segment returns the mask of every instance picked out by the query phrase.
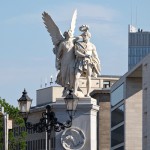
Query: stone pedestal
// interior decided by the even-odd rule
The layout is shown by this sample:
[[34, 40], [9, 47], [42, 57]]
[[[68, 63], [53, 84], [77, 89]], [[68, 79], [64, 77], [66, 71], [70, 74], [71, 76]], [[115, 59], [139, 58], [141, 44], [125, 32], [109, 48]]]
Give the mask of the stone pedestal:
[[[97, 104], [96, 100], [92, 98], [80, 98], [78, 104], [76, 113], [72, 123], [72, 127], [61, 132], [56, 133], [55, 140], [55, 150], [66, 150], [64, 149], [73, 150], [97, 150], [97, 112], [99, 111], [99, 107]], [[61, 99], [57, 99], [55, 104], [53, 106], [55, 112], [57, 117], [60, 122], [64, 122], [69, 119], [67, 112], [65, 112], [66, 108], [63, 98], [59, 98]], [[72, 148], [67, 148], [70, 146]], [[64, 146], [62, 144], [63, 142]]]

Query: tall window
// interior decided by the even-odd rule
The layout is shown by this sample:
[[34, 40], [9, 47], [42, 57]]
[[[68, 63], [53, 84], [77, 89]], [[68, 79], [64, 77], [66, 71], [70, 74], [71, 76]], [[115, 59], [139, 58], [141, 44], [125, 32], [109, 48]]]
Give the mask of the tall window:
[[120, 126], [120, 127], [116, 129], [111, 132], [111, 147], [115, 146], [124, 142], [124, 125]]
[[124, 105], [121, 105], [121, 106], [117, 108], [111, 112], [111, 127], [113, 127], [118, 124], [124, 121]]
[[121, 85], [115, 90], [111, 93], [111, 105], [114, 106], [115, 105], [122, 100], [123, 100], [124, 96], [123, 95], [123, 84]]

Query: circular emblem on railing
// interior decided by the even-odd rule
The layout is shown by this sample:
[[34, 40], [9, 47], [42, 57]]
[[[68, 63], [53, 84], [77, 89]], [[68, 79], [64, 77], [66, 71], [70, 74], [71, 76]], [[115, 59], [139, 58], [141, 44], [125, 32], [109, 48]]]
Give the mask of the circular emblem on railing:
[[81, 147], [82, 149], [85, 143], [85, 136], [83, 132], [81, 132], [83, 131], [77, 128], [70, 128], [66, 130], [65, 130], [62, 135], [61, 138], [61, 142], [63, 147], [67, 150], [81, 150]]

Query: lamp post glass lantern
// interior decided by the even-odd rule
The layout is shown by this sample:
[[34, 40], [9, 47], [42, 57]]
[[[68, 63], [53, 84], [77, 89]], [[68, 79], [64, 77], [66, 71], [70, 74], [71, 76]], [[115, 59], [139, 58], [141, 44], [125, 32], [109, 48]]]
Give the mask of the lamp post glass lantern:
[[71, 92], [67, 95], [65, 99], [64, 99], [67, 106], [67, 110], [70, 118], [71, 119], [63, 123], [59, 122], [55, 115], [56, 114], [52, 111], [52, 107], [49, 105], [46, 106], [46, 111], [42, 113], [42, 117], [38, 123], [33, 124], [29, 122], [27, 122], [28, 115], [30, 111], [30, 108], [32, 101], [28, 96], [26, 90], [24, 90], [23, 93], [22, 97], [18, 100], [19, 108], [20, 112], [22, 115], [24, 119], [26, 128], [30, 130], [31, 129], [36, 132], [45, 132], [45, 131], [49, 133], [53, 130], [56, 132], [60, 132], [60, 131], [65, 129], [66, 128], [70, 128], [72, 125], [72, 119], [75, 114], [77, 104], [78, 100], [75, 98], [73, 96]]
[[71, 119], [75, 116], [76, 108], [78, 104], [78, 99], [79, 101], [78, 97], [74, 97], [71, 90], [70, 92], [69, 90], [69, 94], [65, 97], [67, 98], [64, 98], [66, 105], [67, 111], [69, 115], [70, 119]]
[[24, 91], [22, 93], [22, 97], [18, 100], [19, 110], [21, 114], [22, 114], [24, 119], [26, 120], [28, 116], [30, 109], [32, 101], [28, 96], [26, 91], [24, 88]]

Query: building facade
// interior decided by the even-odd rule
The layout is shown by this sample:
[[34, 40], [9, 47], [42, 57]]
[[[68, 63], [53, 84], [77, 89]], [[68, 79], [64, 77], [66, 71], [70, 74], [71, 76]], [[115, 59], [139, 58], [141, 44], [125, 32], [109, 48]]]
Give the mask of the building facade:
[[149, 130], [150, 122], [150, 100], [149, 102], [150, 96], [150, 79], [149, 81], [150, 73], [150, 53], [123, 76], [111, 87], [111, 150], [149, 150], [150, 148], [150, 128]]
[[[109, 149], [110, 145], [110, 86], [111, 86], [121, 77], [117, 76], [101, 76], [97, 78], [92, 78], [92, 83], [91, 96], [96, 99], [96, 105], [101, 105], [101, 108], [98, 114], [97, 122], [98, 122], [96, 126], [97, 126], [96, 131], [97, 135], [97, 141], [96, 139], [97, 145], [97, 149], [100, 150], [103, 148], [105, 149]], [[28, 118], [28, 121], [33, 123], [37, 123], [42, 116], [42, 112], [44, 112], [47, 104], [54, 106], [54, 112], [55, 110], [55, 106], [58, 102], [57, 103], [57, 98], [60, 98], [62, 94], [63, 88], [58, 86], [59, 87], [51, 87], [53, 86], [37, 90], [37, 97], [36, 106], [32, 108]], [[51, 146], [51, 150], [56, 150], [58, 149], [56, 145], [57, 144], [58, 146], [58, 143], [56, 143], [57, 139], [56, 140], [57, 135], [54, 133], [51, 135], [49, 139], [45, 132], [43, 133], [37, 133], [33, 131], [28, 130], [27, 141], [27, 145], [26, 150], [44, 150], [48, 142], [50, 148]], [[60, 121], [60, 122], [67, 121], [66, 117], [68, 116], [66, 112], [64, 112], [65, 108], [64, 107], [62, 111], [60, 114], [58, 109], [57, 107], [56, 114], [56, 115]], [[87, 107], [86, 105], [81, 109], [78, 106], [77, 112], [77, 117], [75, 118], [82, 118], [81, 121], [82, 122], [88, 114], [93, 111], [89, 111], [89, 113], [85, 112], [86, 113], [82, 115], [84, 116], [79, 115], [79, 111], [78, 109], [83, 110]], [[80, 86], [82, 90], [86, 93], [86, 80], [82, 77], [80, 81]], [[82, 128], [86, 130], [88, 122], [87, 124], [82, 124]], [[15, 131], [19, 131], [23, 129], [21, 129], [17, 127], [13, 130], [15, 135]], [[73, 125], [75, 128], [76, 122], [74, 120]], [[91, 150], [93, 149], [89, 147], [90, 148], [85, 150]], [[95, 116], [93, 112], [91, 116]], [[88, 121], [86, 118], [85, 122]], [[92, 136], [93, 132], [91, 132]], [[89, 129], [88, 132], [86, 133], [89, 133]], [[96, 128], [91, 128], [94, 129]]]
[[144, 31], [141, 29], [136, 29], [134, 26], [130, 25], [129, 24], [128, 35], [128, 70], [130, 70], [132, 68], [148, 54], [150, 53], [150, 32], [148, 31]]

